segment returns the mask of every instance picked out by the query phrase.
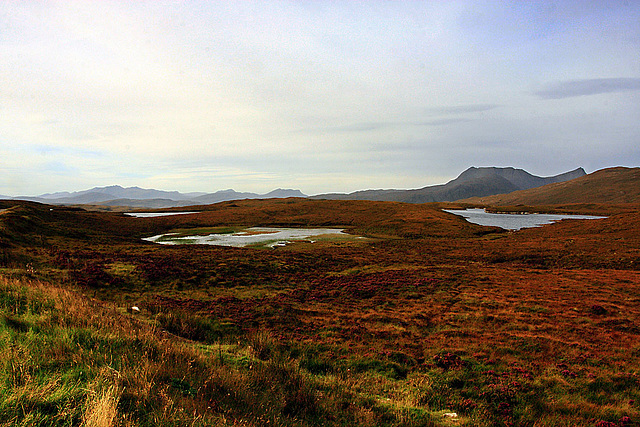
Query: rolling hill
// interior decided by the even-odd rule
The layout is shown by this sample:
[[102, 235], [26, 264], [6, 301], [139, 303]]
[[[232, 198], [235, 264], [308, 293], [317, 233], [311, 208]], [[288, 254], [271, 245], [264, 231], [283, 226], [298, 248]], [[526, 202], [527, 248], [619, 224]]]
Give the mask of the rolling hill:
[[585, 171], [581, 168], [555, 176], [547, 177], [541, 177], [533, 175], [521, 169], [511, 168], [483, 167], [479, 168], [471, 167], [461, 174], [455, 179], [445, 184], [410, 190], [368, 190], [345, 194], [325, 194], [312, 197], [318, 199], [349, 200], [394, 201], [412, 203], [422, 203], [452, 201], [476, 196], [480, 197], [506, 193], [543, 186], [547, 184], [567, 181], [586, 175]]
[[[533, 425], [630, 426], [629, 419], [639, 419], [640, 379], [640, 339], [638, 293], [640, 278], [640, 205], [610, 206], [618, 213], [600, 221], [562, 221], [551, 226], [515, 232], [472, 224], [434, 204], [277, 198], [226, 202], [194, 207], [198, 214], [147, 218], [21, 201], [0, 200], [0, 332], [4, 346], [0, 356], [0, 376], [3, 386], [0, 425], [40, 426], [67, 425], [228, 425], [338, 426], [460, 426]], [[275, 248], [237, 248], [203, 245], [157, 245], [140, 238], [166, 232], [225, 233], [254, 226], [337, 227], [363, 238], [302, 242]], [[638, 194], [638, 169], [613, 169], [578, 179], [586, 191], [568, 190], [559, 196], [601, 197], [621, 192]], [[442, 416], [455, 411], [455, 420]]]
[[640, 202], [640, 168], [615, 167], [599, 170], [585, 176], [568, 181], [549, 184], [541, 187], [512, 192], [508, 194], [502, 194], [483, 197], [472, 197], [460, 201], [471, 203], [478, 203], [490, 205], [514, 205], [518, 204], [531, 205], [545, 205], [575, 203], [635, 203]]

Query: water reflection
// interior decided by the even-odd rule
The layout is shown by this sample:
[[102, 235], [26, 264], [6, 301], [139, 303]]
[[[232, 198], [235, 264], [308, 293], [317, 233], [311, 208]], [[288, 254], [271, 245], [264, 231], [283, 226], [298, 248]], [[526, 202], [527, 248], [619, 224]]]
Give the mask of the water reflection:
[[475, 208], [463, 210], [444, 209], [444, 211], [450, 213], [462, 216], [468, 221], [475, 224], [486, 226], [494, 226], [509, 230], [518, 230], [525, 228], [537, 227], [565, 219], [602, 219], [607, 218], [602, 216], [578, 215], [548, 214], [515, 214], [489, 213], [482, 209]]
[[132, 212], [128, 212], [124, 215], [140, 218], [147, 218], [167, 216], [180, 215], [195, 214], [201, 212], [138, 212], [140, 213]]
[[145, 238], [144, 240], [161, 244], [173, 245], [182, 244], [202, 244], [223, 246], [240, 247], [257, 244], [263, 244], [270, 247], [284, 246], [290, 241], [297, 241], [309, 239], [311, 237], [323, 236], [340, 237], [355, 237], [345, 233], [340, 229], [318, 228], [311, 229], [299, 228], [282, 228], [260, 227], [252, 227], [236, 233], [181, 236], [171, 233]]

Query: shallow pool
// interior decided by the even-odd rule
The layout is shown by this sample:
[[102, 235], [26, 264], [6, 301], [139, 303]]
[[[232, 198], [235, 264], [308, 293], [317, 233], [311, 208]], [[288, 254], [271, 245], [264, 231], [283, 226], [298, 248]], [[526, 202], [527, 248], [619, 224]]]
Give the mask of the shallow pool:
[[262, 244], [269, 247], [274, 247], [283, 246], [292, 241], [308, 240], [312, 237], [354, 237], [346, 233], [345, 234], [343, 229], [319, 228], [283, 228], [261, 227], [251, 227], [239, 232], [223, 234], [214, 233], [206, 235], [195, 235], [183, 236], [172, 233], [159, 235], [143, 239], [144, 240], [156, 243], [169, 245], [188, 244], [200, 244], [224, 246], [237, 247], [243, 247], [251, 245]]
[[160, 217], [164, 216], [183, 215], [201, 213], [199, 212], [142, 212], [138, 213], [132, 212], [128, 212], [124, 215], [142, 218]]
[[509, 230], [519, 230], [525, 228], [537, 227], [565, 219], [602, 219], [607, 218], [602, 216], [578, 215], [548, 214], [517, 214], [495, 213], [489, 213], [482, 209], [477, 209], [462, 210], [444, 209], [444, 211], [450, 213], [462, 216], [468, 221], [475, 224], [486, 226], [494, 226]]

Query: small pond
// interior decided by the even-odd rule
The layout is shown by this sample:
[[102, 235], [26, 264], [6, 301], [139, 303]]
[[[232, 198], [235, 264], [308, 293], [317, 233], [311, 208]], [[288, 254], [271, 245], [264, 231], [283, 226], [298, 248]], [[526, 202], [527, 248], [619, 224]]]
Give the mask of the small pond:
[[283, 228], [261, 227], [251, 227], [238, 232], [230, 233], [213, 233], [205, 235], [179, 235], [175, 233], [171, 233], [159, 235], [143, 239], [150, 242], [169, 245], [188, 244], [200, 244], [237, 247], [243, 247], [251, 245], [261, 245], [274, 248], [280, 246], [284, 246], [293, 241], [307, 241], [314, 244], [314, 240], [309, 240], [311, 237], [327, 239], [345, 238], [350, 239], [358, 237], [344, 233], [344, 229], [316, 228], [309, 229], [301, 228]]
[[489, 213], [482, 209], [470, 209], [462, 210], [444, 209], [444, 211], [450, 213], [462, 216], [469, 222], [480, 225], [487, 226], [494, 226], [509, 230], [518, 230], [525, 228], [537, 227], [565, 219], [602, 219], [607, 218], [602, 216], [578, 215], [550, 214], [517, 214], [495, 213]]
[[142, 212], [138, 213], [134, 212], [128, 212], [124, 215], [140, 218], [144, 218], [159, 217], [166, 216], [181, 215], [192, 214], [201, 213], [199, 212]]

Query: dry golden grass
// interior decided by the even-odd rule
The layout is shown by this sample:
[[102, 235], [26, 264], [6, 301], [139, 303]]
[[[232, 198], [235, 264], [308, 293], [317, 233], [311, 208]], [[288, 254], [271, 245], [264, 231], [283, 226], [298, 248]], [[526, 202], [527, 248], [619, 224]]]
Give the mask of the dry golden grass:
[[118, 412], [117, 408], [121, 393], [113, 385], [99, 391], [90, 390], [89, 397], [85, 403], [82, 426], [87, 427], [111, 427], [121, 425], [117, 422]]

